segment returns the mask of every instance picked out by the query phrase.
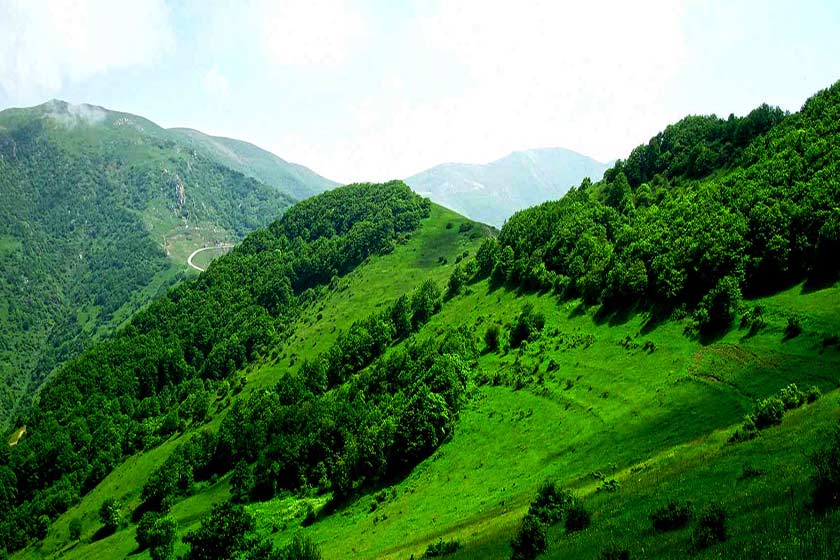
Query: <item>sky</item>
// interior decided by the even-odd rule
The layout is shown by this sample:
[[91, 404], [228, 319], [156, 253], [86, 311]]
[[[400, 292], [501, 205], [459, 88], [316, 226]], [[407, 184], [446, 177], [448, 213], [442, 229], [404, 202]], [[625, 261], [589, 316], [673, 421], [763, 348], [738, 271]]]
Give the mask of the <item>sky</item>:
[[626, 157], [632, 149], [687, 114], [742, 115], [763, 102], [795, 112], [809, 96], [840, 79], [840, 3], [836, 1], [653, 1], [339, 0], [180, 0], [0, 0], [0, 108], [36, 105], [55, 98], [142, 115], [165, 127], [181, 126], [248, 141], [342, 183], [403, 178], [443, 162], [488, 162], [520, 149], [563, 146], [602, 161]]

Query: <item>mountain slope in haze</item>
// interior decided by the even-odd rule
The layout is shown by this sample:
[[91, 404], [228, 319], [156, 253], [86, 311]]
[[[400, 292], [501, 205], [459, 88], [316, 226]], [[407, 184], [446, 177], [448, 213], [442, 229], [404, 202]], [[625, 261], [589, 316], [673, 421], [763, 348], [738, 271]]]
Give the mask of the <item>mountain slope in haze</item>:
[[183, 143], [206, 151], [216, 160], [231, 168], [266, 184], [275, 187], [296, 199], [301, 200], [338, 186], [338, 184], [317, 174], [304, 166], [288, 162], [269, 152], [249, 143], [239, 140], [222, 137], [211, 136], [192, 129], [182, 128], [173, 128], [167, 130], [174, 135], [181, 135]]
[[187, 256], [196, 248], [234, 242], [250, 231], [271, 222], [295, 200], [274, 186], [265, 185], [221, 163], [206, 151], [193, 149], [181, 142], [181, 135], [172, 133], [143, 118], [98, 107], [53, 101], [33, 108], [6, 110], [0, 113], [0, 333], [0, 424], [7, 422], [20, 399], [31, 393], [55, 365], [78, 352], [91, 337], [100, 337], [185, 273]]
[[599, 180], [608, 165], [572, 151], [560, 148], [547, 148], [515, 152], [505, 157], [487, 164], [473, 164], [449, 163], [436, 166], [406, 179], [406, 183], [420, 194], [475, 220], [499, 227], [516, 211], [562, 196], [569, 188], [580, 183], [583, 178], [588, 177], [593, 181]]

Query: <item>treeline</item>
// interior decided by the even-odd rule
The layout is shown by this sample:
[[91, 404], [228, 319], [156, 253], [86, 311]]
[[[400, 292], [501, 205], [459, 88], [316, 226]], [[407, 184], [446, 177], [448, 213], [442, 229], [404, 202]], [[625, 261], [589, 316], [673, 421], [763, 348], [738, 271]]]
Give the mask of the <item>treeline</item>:
[[[370, 255], [388, 251], [428, 215], [429, 202], [415, 195], [403, 184], [398, 182], [380, 185], [351, 185], [312, 199], [300, 208], [294, 207], [268, 229], [257, 232], [227, 256], [215, 260], [206, 273], [180, 285], [136, 315], [126, 327], [58, 370], [41, 391], [37, 404], [19, 421], [27, 426], [27, 434], [13, 450], [3, 449], [0, 476], [9, 482], [0, 504], [0, 539], [13, 551], [39, 535], [31, 525], [41, 516], [54, 519], [109, 473], [125, 456], [158, 443], [163, 438], [190, 423], [201, 423], [218, 397], [237, 384], [231, 374], [272, 346], [304, 302], [317, 298], [334, 276], [346, 273]], [[318, 234], [304, 233], [299, 226], [305, 222]]]
[[[840, 171], [840, 82], [808, 100], [800, 113], [784, 116], [781, 111], [763, 106], [742, 118], [689, 117], [672, 126], [610, 169], [601, 183], [591, 184], [587, 179], [560, 200], [517, 213], [504, 225], [497, 242], [488, 239], [477, 255], [476, 276], [490, 276], [494, 282], [534, 290], [552, 290], [564, 297], [581, 297], [587, 303], [605, 303], [608, 307], [641, 304], [672, 310], [682, 306], [693, 309], [700, 330], [707, 333], [728, 325], [736, 314], [742, 295], [754, 295], [773, 291], [802, 279], [818, 282], [835, 279], [840, 268], [840, 192], [835, 181]], [[698, 159], [712, 163], [698, 165]]]

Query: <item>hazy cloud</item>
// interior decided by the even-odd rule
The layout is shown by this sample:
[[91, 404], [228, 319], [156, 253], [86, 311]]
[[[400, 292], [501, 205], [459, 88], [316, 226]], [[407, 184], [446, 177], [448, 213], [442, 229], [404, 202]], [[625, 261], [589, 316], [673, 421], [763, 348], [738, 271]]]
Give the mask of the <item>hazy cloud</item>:
[[344, 62], [353, 49], [357, 47], [366, 34], [367, 26], [364, 17], [348, 3], [342, 0], [294, 0], [283, 2], [266, 1], [260, 5], [259, 16], [262, 23], [262, 40], [268, 59], [278, 64], [287, 65], [335, 65]]
[[214, 64], [207, 72], [202, 79], [202, 86], [206, 92], [210, 95], [218, 98], [225, 99], [229, 96], [230, 92], [229, 80], [220, 70], [217, 65]]
[[57, 0], [0, 0], [0, 89], [14, 102], [36, 102], [58, 91], [65, 82], [78, 82], [110, 70], [154, 63], [166, 52], [174, 46], [174, 34], [170, 25], [168, 11], [163, 0], [133, 0], [129, 3], [110, 0], [76, 0], [72, 2]]

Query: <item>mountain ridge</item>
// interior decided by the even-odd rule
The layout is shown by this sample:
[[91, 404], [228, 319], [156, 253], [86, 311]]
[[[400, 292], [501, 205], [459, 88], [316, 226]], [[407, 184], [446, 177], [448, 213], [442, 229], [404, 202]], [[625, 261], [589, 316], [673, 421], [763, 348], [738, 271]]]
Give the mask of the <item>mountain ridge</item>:
[[517, 211], [561, 196], [585, 177], [597, 182], [609, 165], [569, 149], [557, 147], [547, 147], [513, 151], [507, 155], [487, 163], [467, 163], [451, 162], [443, 163], [413, 175], [405, 180], [416, 192], [475, 220], [499, 227]]

